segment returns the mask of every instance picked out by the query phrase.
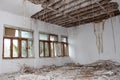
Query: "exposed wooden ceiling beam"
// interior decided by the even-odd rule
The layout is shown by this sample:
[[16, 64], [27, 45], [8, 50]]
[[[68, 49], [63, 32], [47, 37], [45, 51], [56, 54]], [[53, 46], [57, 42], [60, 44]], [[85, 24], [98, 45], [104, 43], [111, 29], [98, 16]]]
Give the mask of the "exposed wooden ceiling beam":
[[[78, 1], [78, 0], [76, 1], [76, 4], [75, 4], [71, 6], [71, 4], [70, 3], [66, 3], [66, 5], [64, 7], [58, 8], [57, 10], [59, 10], [61, 12], [67, 13], [66, 11], [70, 11], [74, 9], [75, 10], [76, 9], [76, 5], [79, 8], [78, 6], [80, 6], [83, 3], [87, 2], [86, 0], [82, 2]], [[52, 13], [46, 14], [47, 15], [47, 18], [51, 17], [51, 16], [53, 16], [53, 15], [60, 15], [60, 13], [51, 12]], [[66, 5], [69, 5], [69, 7], [66, 7]], [[74, 1], [72, 4], [75, 2], [75, 0]], [[55, 9], [56, 9], [56, 8]]]
[[[90, 8], [93, 6], [90, 6], [87, 8], [86, 9], [84, 8], [83, 12], [82, 9], [72, 12], [71, 11], [72, 14], [69, 14], [72, 16], [81, 18], [82, 17], [86, 16], [91, 13], [96, 12], [101, 10], [102, 9], [98, 6], [96, 5], [92, 8], [97, 8], [95, 9]], [[63, 20], [64, 21], [63, 19], [65, 18], [61, 18], [63, 17], [61, 16], [59, 17], [55, 18], [57, 19], [50, 20], [49, 18], [47, 19], [51, 21], [48, 22], [52, 22], [51, 23]], [[105, 2], [104, 4], [101, 4], [107, 6]], [[107, 7], [107, 9], [112, 5], [111, 3], [110, 6]], [[77, 15], [76, 13], [77, 11]], [[85, 10], [85, 11], [84, 12], [84, 10]], [[75, 14], [73, 14], [73, 13], [74, 13]]]
[[[68, 14], [72, 16], [73, 14], [74, 12], [74, 15], [76, 11], [78, 13], [79, 11], [79, 15], [81, 13], [83, 13], [92, 8], [91, 4], [90, 6], [89, 4], [88, 7], [84, 7], [84, 8], [79, 7], [78, 9], [74, 9], [70, 11], [67, 10], [66, 14]], [[47, 16], [47, 20], [50, 20], [47, 22], [52, 21], [53, 21], [57, 18], [59, 18], [63, 16], [61, 14], [57, 14], [55, 15], [53, 17], [53, 14], [50, 18], [48, 17]], [[106, 0], [107, 1], [102, 1], [101, 4], [103, 5], [109, 2]], [[94, 4], [94, 7], [100, 7], [96, 4]]]
[[78, 20], [78, 19], [71, 16], [67, 14], [61, 12], [52, 8], [48, 6], [46, 6], [42, 5], [48, 9], [49, 9], [53, 11], [61, 14], [73, 20]]
[[39, 5], [37, 4], [41, 4], [47, 1], [48, 0], [27, 0], [33, 3]]
[[[63, 2], [62, 0], [50, 0], [47, 2], [42, 3], [42, 7], [45, 8], [41, 11], [32, 16], [32, 18], [34, 18], [38, 19], [42, 21], [48, 22], [54, 24], [60, 25], [66, 27], [70, 27], [78, 25], [87, 23], [92, 22], [95, 20], [99, 20], [108, 18], [108, 13], [115, 13], [115, 15], [119, 15], [120, 13], [120, 11], [119, 11], [117, 3], [109, 2], [112, 0], [93, 0], [95, 1], [87, 0], [67, 0], [67, 2]], [[87, 1], [86, 2], [86, 3], [83, 2]], [[82, 4], [82, 8], [81, 6]]]
[[[43, 9], [42, 11], [39, 12], [32, 16], [32, 17], [36, 17], [34, 16], [39, 15], [39, 17], [42, 17], [44, 15], [48, 15], [54, 13], [54, 11], [49, 10], [48, 12], [47, 9], [45, 14]], [[62, 5], [56, 6], [51, 8], [55, 8], [53, 9], [57, 10], [63, 7], [66, 7], [68, 3], [69, 4], [74, 3], [76, 1], [80, 1], [78, 0], [70, 0], [69, 2]], [[64, 3], [62, 1], [62, 0], [60, 1], [62, 2], [58, 4]], [[57, 14], [59, 13], [56, 13], [53, 15]], [[51, 7], [50, 5], [49, 7]], [[56, 5], [57, 5], [57, 4], [56, 3]], [[46, 6], [47, 6], [47, 5], [46, 4]]]
[[[82, 19], [80, 22], [74, 22], [76, 21], [69, 23], [63, 24], [59, 24], [58, 22], [58, 25], [66, 26], [70, 26], [75, 23], [78, 24], [76, 23], [83, 24], [93, 22], [97, 20], [106, 19], [105, 17], [107, 16], [107, 18], [110, 18], [110, 16], [105, 13], [107, 12], [104, 12], [98, 15], [93, 16]], [[108, 12], [111, 14], [114, 13], [116, 14], [113, 16], [120, 15], [120, 12], [115, 10], [113, 11]]]
[[108, 14], [109, 16], [109, 14], [105, 8], [97, 1], [96, 2], [102, 10]]

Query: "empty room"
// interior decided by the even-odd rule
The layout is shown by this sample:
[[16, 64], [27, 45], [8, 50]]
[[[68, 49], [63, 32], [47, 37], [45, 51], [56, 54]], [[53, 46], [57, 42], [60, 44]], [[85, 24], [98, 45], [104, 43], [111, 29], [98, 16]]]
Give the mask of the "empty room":
[[0, 0], [0, 58], [0, 80], [120, 80], [120, 22], [120, 0]]

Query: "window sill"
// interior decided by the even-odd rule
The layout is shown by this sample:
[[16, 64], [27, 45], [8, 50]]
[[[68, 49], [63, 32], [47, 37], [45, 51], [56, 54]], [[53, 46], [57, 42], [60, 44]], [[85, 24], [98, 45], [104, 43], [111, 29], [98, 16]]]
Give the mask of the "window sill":
[[35, 59], [35, 57], [30, 57], [28, 58], [1, 58], [4, 60], [9, 60], [20, 59]]
[[38, 57], [41, 58], [60, 58], [63, 57], [61, 58], [68, 57], [70, 56], [57, 56], [55, 57]]

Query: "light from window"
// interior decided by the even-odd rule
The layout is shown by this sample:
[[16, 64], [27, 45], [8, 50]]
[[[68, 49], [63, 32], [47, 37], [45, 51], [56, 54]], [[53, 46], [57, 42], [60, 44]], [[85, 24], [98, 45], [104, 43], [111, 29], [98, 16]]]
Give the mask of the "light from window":
[[28, 57], [34, 57], [33, 50], [33, 41], [29, 40], [28, 43]]
[[45, 34], [40, 34], [39, 37], [40, 40], [49, 40], [49, 35]]
[[58, 37], [53, 35], [50, 35], [50, 41], [57, 41]]
[[39, 46], [40, 44], [40, 50], [39, 48], [40, 52], [40, 57], [44, 57], [44, 44], [45, 43], [41, 42], [40, 42]]
[[62, 56], [68, 56], [69, 55], [68, 50], [68, 38], [64, 36], [61, 36], [61, 40], [62, 40], [61, 44], [62, 48]]
[[21, 37], [24, 38], [32, 38], [32, 33], [27, 31], [21, 31]]
[[25, 58], [34, 57], [33, 48], [33, 32], [31, 31], [23, 31], [19, 29], [7, 28], [5, 28], [4, 40], [3, 49], [4, 49], [3, 52], [3, 56], [4, 60], [6, 58], [12, 59], [13, 58]]
[[18, 40], [13, 40], [13, 57], [18, 57], [19, 56], [18, 53], [19, 53], [18, 50], [19, 49], [18, 46]]
[[53, 57], [57, 56], [56, 45], [57, 45], [58, 37], [57, 35], [49, 34], [40, 33], [39, 36], [40, 36], [39, 39], [39, 51], [40, 57]]
[[10, 55], [11, 51], [10, 53], [11, 50], [10, 47], [11, 43], [11, 40], [9, 39], [4, 39], [4, 57], [8, 58], [12, 55]]
[[27, 57], [27, 41], [25, 40], [23, 40], [21, 41], [22, 45], [22, 57]]
[[68, 43], [67, 42], [67, 37], [62, 37], [62, 42]]

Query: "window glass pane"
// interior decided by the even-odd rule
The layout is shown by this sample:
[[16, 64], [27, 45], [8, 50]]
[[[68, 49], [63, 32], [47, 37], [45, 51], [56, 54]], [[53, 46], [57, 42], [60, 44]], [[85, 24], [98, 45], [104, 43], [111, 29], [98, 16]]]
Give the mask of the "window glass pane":
[[10, 57], [10, 50], [11, 52], [10, 48], [10, 44], [11, 40], [9, 39], [4, 39], [4, 57]]
[[57, 45], [58, 44], [54, 43], [54, 57], [57, 56], [57, 51], [56, 48], [57, 50]]
[[40, 40], [49, 40], [49, 36], [46, 34], [40, 34], [39, 37]]
[[21, 37], [24, 38], [32, 38], [33, 36], [32, 37], [32, 32], [25, 31], [21, 31]]
[[62, 38], [62, 42], [66, 42], [67, 44], [67, 38], [63, 37]]
[[50, 45], [51, 57], [54, 57], [54, 47], [53, 43], [50, 43]]
[[18, 30], [9, 28], [5, 28], [5, 36], [10, 37], [19, 37], [18, 32]]
[[44, 46], [43, 42], [40, 42], [39, 46], [40, 44], [40, 57], [44, 57]]
[[62, 56], [64, 56], [65, 55], [64, 50], [64, 44], [61, 44]]
[[33, 41], [28, 41], [28, 57], [34, 57], [33, 48]]
[[18, 40], [13, 40], [13, 57], [18, 57]]
[[57, 36], [50, 36], [50, 41], [57, 41]]
[[62, 56], [61, 48], [62, 50], [62, 48], [60, 43], [57, 43], [56, 49], [57, 53], [56, 51], [58, 57]]
[[27, 57], [27, 49], [26, 51], [27, 46], [27, 42], [24, 40], [22, 40], [22, 55], [20, 56], [25, 57]]
[[50, 47], [51, 53], [51, 57], [53, 57], [57, 56], [57, 43], [53, 43], [53, 41], [50, 46], [52, 47]]
[[45, 56], [48, 57], [49, 57], [49, 45], [46, 41], [45, 43]]

